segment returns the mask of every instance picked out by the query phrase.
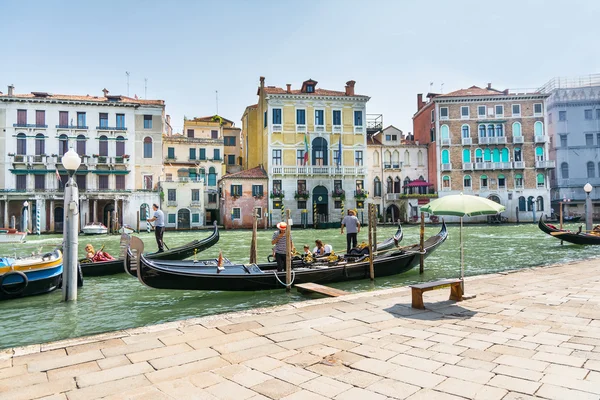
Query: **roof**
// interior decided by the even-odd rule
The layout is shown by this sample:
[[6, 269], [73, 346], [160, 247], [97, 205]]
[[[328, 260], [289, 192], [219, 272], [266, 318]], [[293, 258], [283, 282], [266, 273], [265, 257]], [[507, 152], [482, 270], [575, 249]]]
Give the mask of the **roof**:
[[413, 181], [403, 186], [406, 187], [420, 187], [433, 186], [433, 184], [431, 184], [423, 180], [419, 179]]
[[364, 95], [353, 94], [355, 95], [346, 95], [345, 91], [336, 91], [324, 89], [316, 88], [313, 92], [309, 93], [305, 93], [300, 90], [292, 90], [288, 93], [287, 90], [279, 87], [272, 86], [268, 86], [264, 88], [265, 94], [289, 94], [295, 95], [316, 96], [329, 96], [352, 97], [368, 97]]
[[472, 86], [466, 89], [461, 89], [448, 93], [444, 94], [440, 94], [434, 97], [454, 97], [477, 96], [487, 96], [508, 95], [508, 90], [502, 91], [497, 90], [490, 87], [488, 88], [481, 88], [476, 86]]
[[227, 179], [231, 178], [238, 179], [268, 179], [268, 176], [265, 170], [260, 166], [249, 169], [241, 171], [234, 173], [224, 175], [221, 179]]
[[252, 104], [254, 105], [250, 105], [245, 108], [249, 109], [248, 108], [252, 109], [254, 108], [258, 108], [258, 104]]
[[376, 133], [371, 135], [367, 135], [367, 145], [382, 145], [382, 143], [377, 136], [379, 132]]
[[194, 118], [189, 121], [204, 122], [218, 122], [213, 119], [216, 117], [220, 117], [222, 120], [227, 122], [231, 124], [234, 124], [233, 121], [227, 119], [218, 115], [210, 115], [212, 116], [196, 117]]
[[109, 104], [114, 104], [112, 103], [120, 104], [125, 103], [145, 105], [159, 105], [164, 106], [164, 100], [152, 100], [138, 99], [125, 96], [115, 96], [111, 95], [107, 97], [103, 96], [77, 95], [53, 94], [49, 94], [43, 93], [44, 97], [39, 95], [43, 92], [32, 92], [34, 93], [22, 94], [13, 94], [12, 96], [0, 93], [0, 98], [4, 98], [8, 99], [12, 98], [21, 99], [46, 99], [53, 100], [76, 101], [99, 102], [103, 102]]

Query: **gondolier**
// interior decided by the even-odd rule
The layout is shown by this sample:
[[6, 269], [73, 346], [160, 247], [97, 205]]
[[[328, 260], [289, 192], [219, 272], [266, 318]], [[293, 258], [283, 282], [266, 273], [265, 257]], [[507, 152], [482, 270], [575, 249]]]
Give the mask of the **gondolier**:
[[157, 204], [153, 204], [152, 208], [153, 208], [154, 212], [153, 217], [146, 221], [151, 222], [157, 221], [155, 223], [155, 237], [157, 242], [158, 248], [158, 253], [164, 252], [163, 233], [164, 235], [164, 214], [162, 210], [160, 210]]
[[[277, 225], [278, 230], [273, 234], [272, 241], [272, 245], [274, 245], [275, 257], [277, 264], [277, 272], [284, 271], [286, 267], [286, 257], [287, 253], [286, 242], [286, 234], [287, 224], [284, 222], [279, 222]], [[292, 250], [294, 248], [292, 240], [290, 236], [290, 242]]]
[[357, 234], [360, 233], [360, 222], [356, 216], [353, 209], [348, 210], [348, 215], [344, 217], [341, 223], [341, 234], [345, 233], [344, 232], [344, 227], [346, 228], [347, 248], [347, 254], [349, 254], [351, 249], [357, 246]]

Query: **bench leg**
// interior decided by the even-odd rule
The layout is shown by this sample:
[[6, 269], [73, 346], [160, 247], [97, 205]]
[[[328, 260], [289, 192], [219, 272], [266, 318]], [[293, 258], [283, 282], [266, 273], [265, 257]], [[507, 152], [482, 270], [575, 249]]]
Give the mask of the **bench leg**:
[[451, 291], [449, 299], [451, 300], [458, 301], [462, 301], [462, 292], [461, 285], [462, 284], [458, 283], [456, 284], [452, 284], [451, 287]]
[[420, 290], [413, 288], [412, 291], [412, 308], [421, 309], [425, 309], [423, 302], [423, 297], [422, 299], [423, 292]]

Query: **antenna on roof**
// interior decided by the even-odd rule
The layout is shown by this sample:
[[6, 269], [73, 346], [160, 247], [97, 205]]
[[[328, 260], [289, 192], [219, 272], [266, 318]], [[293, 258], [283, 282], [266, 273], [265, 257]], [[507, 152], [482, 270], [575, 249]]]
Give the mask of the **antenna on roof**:
[[215, 91], [216, 97], [216, 113], [218, 116], [218, 90]]
[[144, 98], [147, 99], [147, 84], [148, 78], [144, 78], [145, 83], [145, 87]]
[[125, 73], [127, 77], [127, 96], [129, 96], [129, 82], [130, 72], [126, 71]]
[[440, 93], [444, 94], [443, 93], [443, 89], [444, 83], [441, 83], [441, 86]]
[[430, 87], [429, 91], [431, 94], [432, 90], [432, 89], [434, 82], [430, 82]]

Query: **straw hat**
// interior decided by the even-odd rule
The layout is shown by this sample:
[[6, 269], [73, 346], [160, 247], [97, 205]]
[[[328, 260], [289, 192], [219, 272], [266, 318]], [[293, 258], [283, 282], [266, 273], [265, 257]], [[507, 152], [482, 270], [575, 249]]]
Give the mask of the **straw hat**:
[[280, 222], [277, 224], [277, 228], [280, 230], [285, 230], [287, 227], [287, 223], [285, 222]]

